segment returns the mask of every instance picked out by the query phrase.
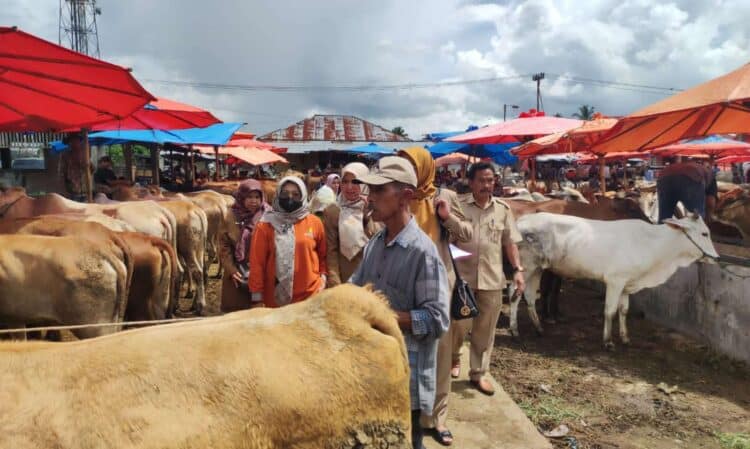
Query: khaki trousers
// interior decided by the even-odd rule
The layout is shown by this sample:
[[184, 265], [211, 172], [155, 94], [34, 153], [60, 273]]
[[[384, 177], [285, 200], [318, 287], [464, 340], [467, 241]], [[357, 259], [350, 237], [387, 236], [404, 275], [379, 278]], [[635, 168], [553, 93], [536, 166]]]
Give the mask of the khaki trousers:
[[474, 290], [480, 315], [471, 320], [452, 320], [449, 330], [439, 341], [437, 359], [436, 396], [432, 416], [422, 416], [422, 426], [426, 428], [446, 427], [448, 407], [448, 399], [451, 388], [451, 379], [450, 372], [453, 362], [460, 359], [460, 350], [467, 334], [471, 329], [470, 362], [470, 378], [477, 380], [483, 376], [489, 369], [491, 355], [494, 345], [495, 329], [501, 311], [502, 301], [502, 290]]
[[494, 347], [495, 333], [498, 320], [501, 312], [502, 302], [502, 290], [475, 290], [474, 293], [477, 301], [477, 305], [480, 312], [478, 316], [472, 319], [470, 343], [470, 368], [469, 377], [473, 380], [478, 380], [489, 371], [490, 362], [492, 351]]

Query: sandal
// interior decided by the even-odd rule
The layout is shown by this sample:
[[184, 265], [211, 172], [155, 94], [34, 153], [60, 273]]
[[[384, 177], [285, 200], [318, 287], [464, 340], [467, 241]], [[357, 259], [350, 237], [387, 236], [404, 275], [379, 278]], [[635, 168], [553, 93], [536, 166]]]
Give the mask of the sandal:
[[450, 430], [447, 429], [442, 431], [438, 431], [437, 429], [434, 429], [435, 434], [435, 438], [441, 445], [446, 446], [451, 446], [454, 440], [453, 436]]
[[460, 361], [456, 361], [452, 363], [451, 372], [451, 376], [454, 380], [455, 379], [459, 378], [460, 374], [460, 368], [461, 366]]

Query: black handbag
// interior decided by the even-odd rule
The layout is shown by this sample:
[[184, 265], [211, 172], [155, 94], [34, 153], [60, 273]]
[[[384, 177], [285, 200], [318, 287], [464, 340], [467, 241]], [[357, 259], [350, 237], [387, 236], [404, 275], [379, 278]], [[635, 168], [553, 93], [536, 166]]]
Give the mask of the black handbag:
[[452, 320], [460, 320], [473, 318], [479, 315], [479, 311], [474, 294], [467, 282], [462, 279], [456, 266], [455, 260], [451, 253], [451, 258], [456, 278], [456, 280], [452, 294], [450, 312]]

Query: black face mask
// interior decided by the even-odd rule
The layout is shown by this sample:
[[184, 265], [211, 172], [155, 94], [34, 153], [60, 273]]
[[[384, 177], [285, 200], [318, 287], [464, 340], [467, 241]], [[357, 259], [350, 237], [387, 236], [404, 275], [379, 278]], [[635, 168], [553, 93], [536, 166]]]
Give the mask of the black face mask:
[[289, 197], [279, 197], [279, 206], [286, 212], [290, 213], [302, 207], [302, 201]]

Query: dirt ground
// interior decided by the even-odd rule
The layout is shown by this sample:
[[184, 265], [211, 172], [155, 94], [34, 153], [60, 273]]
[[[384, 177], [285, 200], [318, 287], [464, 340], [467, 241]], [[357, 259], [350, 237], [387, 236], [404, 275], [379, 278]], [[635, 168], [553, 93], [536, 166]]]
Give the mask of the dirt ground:
[[750, 449], [750, 369], [745, 365], [722, 357], [696, 341], [647, 321], [631, 312], [628, 320], [631, 343], [629, 347], [619, 344], [613, 353], [602, 350], [603, 297], [594, 291], [566, 282], [560, 303], [566, 320], [556, 324], [545, 324], [545, 336], [536, 336], [522, 303], [519, 312], [520, 341], [512, 339], [508, 331], [507, 308], [498, 326], [491, 370], [493, 375], [541, 431], [549, 431], [564, 423], [570, 430], [564, 438], [550, 439], [557, 448], [599, 449], [618, 448], [719, 448]]

